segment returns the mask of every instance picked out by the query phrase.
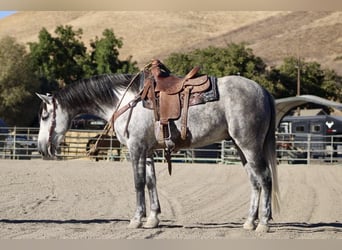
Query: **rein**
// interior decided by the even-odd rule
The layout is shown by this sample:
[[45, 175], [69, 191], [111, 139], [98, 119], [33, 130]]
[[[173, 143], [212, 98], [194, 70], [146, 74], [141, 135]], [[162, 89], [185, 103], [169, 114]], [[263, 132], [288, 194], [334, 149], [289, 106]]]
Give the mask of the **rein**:
[[130, 82], [127, 86], [112, 115], [109, 121], [108, 121], [99, 137], [97, 139], [95, 143], [92, 147], [87, 153], [88, 156], [95, 152], [97, 148], [97, 146], [99, 142], [104, 135], [108, 135], [109, 131], [112, 130], [113, 135], [114, 133], [114, 124], [117, 118], [124, 113], [130, 109], [130, 111], [125, 128], [125, 130], [124, 134], [128, 137], [128, 127], [131, 117], [133, 109], [136, 105], [141, 99], [141, 93], [142, 91], [132, 100], [127, 104], [120, 108], [119, 108], [124, 98], [128, 91], [132, 86], [136, 78], [143, 72], [151, 67], [152, 63], [152, 61], [144, 66], [142, 70], [141, 70], [132, 78]]

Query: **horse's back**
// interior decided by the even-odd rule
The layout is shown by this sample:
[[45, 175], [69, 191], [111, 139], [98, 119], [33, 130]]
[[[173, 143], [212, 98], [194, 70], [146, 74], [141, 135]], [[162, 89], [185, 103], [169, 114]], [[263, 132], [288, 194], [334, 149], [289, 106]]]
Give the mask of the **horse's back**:
[[243, 104], [243, 106], [247, 105], [247, 107], [250, 105], [259, 105], [266, 101], [268, 102], [267, 92], [263, 87], [254, 81], [240, 76], [226, 76], [218, 79], [218, 86], [221, 97], [228, 101], [232, 102], [232, 104], [238, 105]]
[[[219, 100], [200, 105], [194, 106], [189, 108], [188, 125], [191, 136], [191, 143], [190, 147], [197, 147], [207, 145], [225, 139], [235, 139], [239, 137], [244, 137], [255, 138], [260, 141], [265, 137], [269, 125], [270, 117], [270, 105], [267, 92], [260, 85], [255, 82], [240, 76], [227, 76], [218, 79]], [[178, 121], [176, 126], [180, 127], [180, 121]]]

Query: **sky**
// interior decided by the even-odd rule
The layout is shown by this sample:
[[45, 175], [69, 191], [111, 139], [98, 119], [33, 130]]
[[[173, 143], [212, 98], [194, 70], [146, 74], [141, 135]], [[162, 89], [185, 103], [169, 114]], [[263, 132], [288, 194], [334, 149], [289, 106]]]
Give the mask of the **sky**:
[[5, 17], [15, 13], [17, 11], [0, 11], [0, 19], [4, 18]]

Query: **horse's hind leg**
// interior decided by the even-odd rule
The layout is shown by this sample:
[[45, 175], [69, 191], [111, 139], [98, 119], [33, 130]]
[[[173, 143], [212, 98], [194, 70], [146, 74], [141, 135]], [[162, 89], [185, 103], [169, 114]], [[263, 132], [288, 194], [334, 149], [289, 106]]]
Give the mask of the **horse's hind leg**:
[[256, 227], [255, 221], [258, 219], [259, 207], [260, 196], [261, 190], [260, 186], [257, 181], [256, 178], [250, 169], [250, 168], [249, 164], [246, 164], [245, 167], [247, 172], [250, 179], [251, 187], [251, 192], [250, 205], [248, 217], [246, 221], [243, 226], [245, 230], [254, 230]]
[[263, 170], [262, 168], [261, 177], [261, 181], [260, 181], [262, 189], [262, 199], [261, 203], [262, 205], [261, 215], [259, 217], [259, 223], [256, 229], [256, 231], [261, 232], [268, 232], [269, 230], [268, 222], [272, 219], [272, 209], [271, 205], [272, 187], [272, 180], [271, 173], [267, 165], [263, 165], [266, 166]]
[[146, 184], [148, 189], [150, 202], [150, 214], [147, 219], [146, 223], [144, 225], [145, 228], [154, 228], [158, 226], [159, 222], [158, 215], [161, 211], [158, 197], [156, 185], [156, 181], [155, 168], [153, 158], [147, 158], [146, 165]]
[[244, 155], [244, 154], [236, 143], [234, 142], [241, 159], [243, 166], [244, 166], [250, 180], [251, 188], [251, 192], [250, 205], [248, 217], [243, 226], [245, 230], [254, 230], [256, 227], [255, 221], [258, 219], [259, 205], [261, 189], [256, 177], [252, 170], [253, 168], [250, 163], [248, 163]]
[[[245, 167], [250, 179], [251, 183], [252, 191], [250, 207], [248, 219], [244, 225], [244, 228], [248, 229], [252, 229], [252, 227], [255, 227], [255, 222], [259, 215], [259, 222], [256, 231], [263, 232], [267, 232], [269, 229], [268, 223], [271, 218], [272, 220], [271, 205], [271, 200], [272, 182], [270, 172], [264, 159], [257, 157], [255, 161], [251, 161], [246, 163]], [[262, 208], [259, 212], [260, 195], [262, 199], [261, 202]]]

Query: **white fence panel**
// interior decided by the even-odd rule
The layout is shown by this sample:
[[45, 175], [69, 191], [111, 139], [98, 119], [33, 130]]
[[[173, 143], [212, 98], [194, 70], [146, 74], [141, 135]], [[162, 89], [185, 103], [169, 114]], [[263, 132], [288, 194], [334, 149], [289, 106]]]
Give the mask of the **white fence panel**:
[[[342, 135], [328, 136], [322, 136], [311, 134], [277, 134], [277, 158], [279, 162], [293, 163], [297, 164], [328, 163], [337, 163], [342, 161]], [[96, 161], [100, 160], [115, 161], [130, 161], [127, 149], [117, 141], [115, 137], [108, 136], [102, 139], [98, 147], [99, 151], [97, 156], [87, 156], [87, 151], [95, 142], [102, 130], [69, 130], [60, 148], [60, 159], [66, 160], [79, 158], [90, 159]], [[35, 128], [10, 127], [0, 129], [0, 159], [24, 159], [41, 158], [37, 146], [37, 141], [39, 129]], [[173, 162], [194, 163], [213, 163], [232, 164], [241, 163], [236, 149], [231, 141], [221, 141], [205, 147], [193, 149], [184, 150], [174, 153], [172, 158]], [[164, 154], [163, 150], [156, 150], [154, 159], [158, 162], [165, 162]]]

